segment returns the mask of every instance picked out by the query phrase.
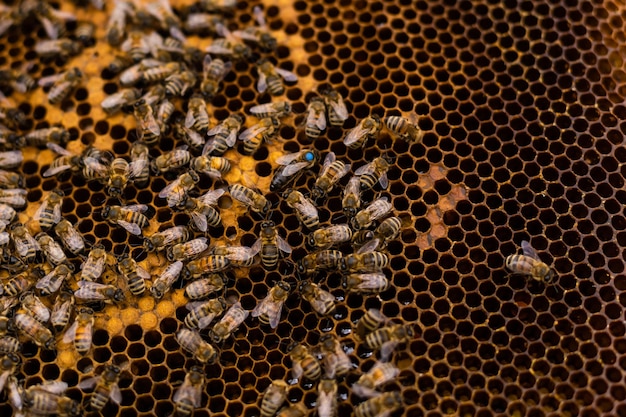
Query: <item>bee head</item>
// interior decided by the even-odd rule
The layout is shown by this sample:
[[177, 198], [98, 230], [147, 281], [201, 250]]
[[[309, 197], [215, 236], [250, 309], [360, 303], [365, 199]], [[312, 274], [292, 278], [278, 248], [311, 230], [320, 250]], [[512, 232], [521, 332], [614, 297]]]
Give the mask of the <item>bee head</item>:
[[548, 272], [544, 277], [544, 281], [547, 283], [551, 283], [554, 279], [556, 275], [556, 272], [554, 268], [550, 268]]
[[121, 289], [117, 289], [114, 294], [113, 297], [113, 298], [116, 302], [120, 302], [125, 300], [125, 296], [122, 290]]
[[312, 233], [310, 233], [307, 239], [307, 243], [312, 247], [314, 247], [316, 246], [315, 235], [314, 237], [314, 232]]
[[356, 208], [354, 207], [344, 207], [343, 209], [344, 213], [347, 217], [352, 218], [356, 213]]
[[166, 256], [169, 261], [173, 262], [175, 259], [174, 253], [171, 246], [167, 248]]
[[145, 238], [143, 242], [143, 245], [145, 249], [149, 252], [151, 252], [155, 250], [155, 245], [154, 247], [153, 243], [150, 238]]
[[101, 213], [102, 219], [103, 217], [105, 219], [109, 217], [110, 213], [110, 206], [105, 206], [102, 211]]

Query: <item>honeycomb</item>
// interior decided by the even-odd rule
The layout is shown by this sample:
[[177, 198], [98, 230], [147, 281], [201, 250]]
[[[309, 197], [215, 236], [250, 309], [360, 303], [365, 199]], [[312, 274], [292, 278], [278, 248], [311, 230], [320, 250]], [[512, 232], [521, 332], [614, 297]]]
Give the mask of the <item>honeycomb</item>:
[[[624, 143], [626, 52], [620, 45], [626, 39], [626, 10], [621, 2], [579, 1], [300, 1], [267, 0], [262, 3], [268, 26], [280, 45], [273, 55], [277, 67], [296, 72], [299, 82], [286, 84], [285, 96], [299, 115], [315, 92], [327, 84], [342, 93], [351, 115], [342, 128], [332, 127], [311, 144], [295, 116], [282, 124], [279, 141], [264, 145], [252, 156], [241, 156], [237, 149], [226, 153], [234, 168], [223, 178], [233, 184], [250, 177], [274, 204], [271, 217], [293, 250], [290, 259], [296, 262], [309, 252], [299, 222], [279, 194], [267, 192], [278, 156], [312, 146], [358, 167], [385, 152], [395, 155], [387, 189], [364, 193], [365, 202], [382, 195], [390, 199], [395, 214], [408, 216], [412, 222], [388, 245], [390, 288], [375, 297], [343, 292], [337, 272], [320, 280], [339, 300], [335, 314], [322, 319], [294, 294], [287, 299], [280, 324], [274, 331], [250, 318], [219, 348], [219, 362], [204, 366], [208, 381], [194, 416], [259, 416], [261, 395], [273, 380], [292, 378], [286, 344], [293, 339], [315, 347], [324, 333], [338, 334], [357, 370], [367, 371], [377, 356], [355, 339], [351, 329], [368, 308], [379, 308], [386, 316], [415, 325], [419, 335], [397, 349], [392, 358], [401, 373], [384, 391], [400, 390], [405, 406], [393, 416], [578, 416], [626, 416], [624, 304], [618, 291], [626, 288], [624, 258], [626, 243]], [[119, 383], [123, 398], [119, 406], [109, 401], [101, 412], [121, 416], [168, 416], [174, 411], [173, 392], [196, 361], [181, 349], [174, 336], [187, 313], [183, 290], [177, 286], [160, 301], [149, 296], [133, 297], [97, 312], [91, 353], [82, 358], [61, 342], [57, 351], [44, 350], [24, 339], [18, 376], [27, 387], [51, 379], [68, 383], [67, 395], [85, 406], [91, 394], [78, 388], [78, 383], [111, 362], [129, 364]], [[40, 61], [33, 48], [48, 37], [38, 21], [30, 18], [6, 31], [0, 44], [0, 66], [26, 72], [36, 79], [78, 66], [87, 79], [60, 105], [48, 105], [47, 91], [39, 88], [27, 93], [2, 91], [28, 118], [24, 132], [61, 123], [71, 133], [67, 149], [79, 154], [88, 144], [126, 158], [136, 138], [133, 115], [105, 115], [99, 103], [120, 88], [117, 78], [105, 70], [116, 50], [104, 41], [107, 13], [88, 5], [52, 4], [96, 24], [96, 43], [72, 59]], [[155, 275], [163, 266], [165, 258], [144, 253], [142, 239], [104, 221], [100, 213], [105, 204], [118, 204], [106, 195], [103, 184], [71, 175], [47, 178], [41, 176], [56, 156], [52, 151], [26, 147], [19, 171], [25, 177], [28, 205], [18, 218], [27, 225], [45, 193], [57, 187], [66, 192], [61, 211], [91, 245], [98, 241], [115, 256], [128, 251]], [[340, 139], [367, 115], [408, 115], [415, 112], [425, 133], [422, 143], [409, 144], [382, 134], [363, 149], [347, 149]], [[269, 99], [256, 91], [255, 65], [239, 61], [208, 108], [213, 123]], [[239, 299], [246, 310], [252, 310], [276, 282], [291, 274], [283, 260], [275, 270], [260, 265], [232, 270], [225, 297]], [[170, 226], [189, 224], [189, 215], [171, 210], [157, 193], [174, 178], [166, 174], [152, 177], [146, 187], [127, 186], [122, 204], [146, 204], [155, 211], [145, 236]], [[259, 233], [261, 219], [227, 197], [219, 200], [224, 226], [208, 230], [211, 243], [253, 245]], [[511, 275], [504, 269], [505, 256], [516, 253], [526, 239], [557, 272], [556, 285], [546, 285]], [[306, 381], [290, 385], [287, 401], [315, 409], [318, 385]], [[356, 370], [339, 382], [339, 414], [349, 413], [363, 400], [350, 391], [359, 374]], [[336, 188], [319, 208], [322, 225], [341, 220], [341, 193]], [[254, 24], [253, 3], [239, 2], [226, 22], [232, 28]], [[180, 144], [166, 136], [150, 153], [152, 158]], [[295, 183], [297, 189], [310, 189], [315, 176], [307, 173]], [[191, 43], [204, 48], [211, 37], [188, 36]], [[14, 411], [2, 393], [0, 411], [9, 415]], [[210, 181], [199, 186], [203, 192], [214, 186]]]

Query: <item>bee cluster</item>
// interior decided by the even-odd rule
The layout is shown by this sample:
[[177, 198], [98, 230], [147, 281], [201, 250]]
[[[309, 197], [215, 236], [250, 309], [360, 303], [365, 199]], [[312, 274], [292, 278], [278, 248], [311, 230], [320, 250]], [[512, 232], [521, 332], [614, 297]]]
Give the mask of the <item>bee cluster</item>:
[[371, 2], [264, 1], [259, 5], [225, 0], [171, 1], [161, 0], [47, 2], [43, 0], [14, 0], [0, 6], [0, 273], [3, 290], [0, 319], [0, 408], [9, 414], [21, 407], [26, 415], [81, 415], [92, 410], [115, 415], [271, 416], [338, 415], [573, 415], [624, 414], [623, 367], [618, 355], [623, 353], [622, 303], [616, 294], [624, 286], [621, 230], [624, 226], [621, 162], [625, 159], [617, 120], [623, 115], [621, 92], [613, 90], [621, 75], [619, 54], [611, 52], [624, 35], [611, 9], [591, 4], [391, 1]]

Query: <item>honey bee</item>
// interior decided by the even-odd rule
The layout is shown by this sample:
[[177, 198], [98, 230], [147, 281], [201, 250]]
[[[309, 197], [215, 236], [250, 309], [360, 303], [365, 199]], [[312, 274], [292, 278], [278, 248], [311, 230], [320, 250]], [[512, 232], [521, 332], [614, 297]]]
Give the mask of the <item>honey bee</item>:
[[[374, 251], [369, 252], [348, 254], [341, 260], [340, 267], [342, 271], [353, 272], [380, 272], [382, 269], [387, 267], [389, 263], [389, 258], [385, 253]], [[363, 276], [361, 279], [365, 279]]]
[[[10, 336], [0, 336], [0, 353], [4, 355], [15, 353], [20, 353], [22, 345], [17, 338]], [[0, 392], [2, 391], [4, 386], [3, 379], [4, 375], [2, 374], [0, 377]]]
[[309, 235], [307, 241], [309, 245], [315, 248], [327, 249], [335, 245], [350, 241], [352, 238], [352, 231], [347, 224], [342, 224], [340, 225], [331, 226], [316, 230]]
[[[10, 132], [13, 130], [21, 128], [28, 128], [28, 120], [25, 114], [21, 110], [11, 107], [4, 106], [0, 106], [0, 121], [4, 126], [3, 131]], [[18, 140], [18, 136], [13, 133], [15, 136], [12, 141], [17, 145], [20, 142], [23, 147], [26, 143], [22, 140]], [[25, 92], [30, 88], [24, 88]], [[0, 73], [0, 81], [2, 77]], [[2, 84], [1, 80], [0, 84]]]
[[322, 362], [326, 373], [326, 378], [335, 378], [335, 376], [343, 376], [352, 370], [353, 366], [352, 362], [343, 349], [341, 343], [332, 335], [327, 335], [321, 338], [321, 349], [323, 356]]
[[337, 397], [338, 387], [335, 379], [322, 379], [318, 385], [318, 392], [317, 411], [318, 417], [334, 417], [337, 413]]
[[141, 141], [137, 141], [132, 144], [130, 152], [131, 161], [130, 165], [134, 183], [141, 187], [146, 185], [149, 179], [149, 153], [147, 145]]
[[239, 140], [244, 141], [244, 154], [253, 154], [259, 149], [263, 141], [271, 142], [278, 132], [278, 130], [280, 123], [278, 119], [273, 117], [265, 117], [256, 124], [245, 130], [239, 135]]
[[401, 343], [407, 342], [414, 336], [414, 332], [410, 325], [394, 324], [389, 325], [378, 329], [369, 334], [365, 338], [365, 345], [371, 349], [381, 349], [381, 360], [385, 363], [397, 345]]
[[61, 417], [77, 417], [82, 415], [80, 405], [75, 401], [67, 396], [63, 395], [68, 386], [66, 382], [60, 381], [47, 381], [40, 384], [31, 386], [24, 390], [22, 398], [23, 402], [23, 406], [27, 411], [27, 415], [40, 416], [44, 416], [57, 415]]
[[152, 145], [158, 141], [161, 135], [161, 130], [154, 115], [153, 108], [142, 100], [138, 100], [134, 105], [134, 114], [137, 121], [137, 136], [148, 145]]
[[158, 174], [178, 170], [188, 164], [191, 159], [191, 155], [185, 144], [171, 151], [162, 154], [152, 161], [150, 165], [153, 173]]
[[298, 262], [297, 271], [303, 275], [309, 275], [314, 274], [322, 270], [338, 269], [344, 255], [339, 250], [322, 250], [317, 252], [308, 254]]
[[387, 128], [393, 135], [395, 137], [410, 143], [419, 143], [422, 141], [424, 133], [417, 125], [417, 116], [412, 113], [409, 119], [399, 116], [389, 116], [384, 119]]
[[234, 184], [229, 187], [229, 190], [232, 197], [246, 206], [253, 211], [264, 215], [267, 214], [271, 205], [269, 201], [261, 194], [249, 188], [239, 184]]
[[211, 299], [211, 300], [200, 302], [192, 302], [187, 304], [186, 307], [189, 311], [188, 315], [185, 317], [184, 321], [188, 328], [201, 330], [209, 326], [212, 321], [218, 316], [222, 314], [226, 306], [223, 299]]
[[271, 328], [276, 328], [280, 320], [283, 305], [291, 291], [290, 285], [283, 281], [279, 281], [270, 290], [267, 296], [262, 300], [259, 303], [251, 313], [252, 317], [258, 317], [260, 322], [264, 324], [269, 324]]
[[212, 44], [206, 48], [206, 52], [211, 54], [227, 56], [236, 61], [243, 60], [249, 60], [252, 55], [251, 49], [234, 36], [232, 34], [222, 23], [217, 23], [215, 27], [217, 34], [223, 37], [214, 40]]
[[118, 385], [122, 370], [118, 366], [111, 364], [105, 365], [105, 367], [101, 375], [88, 378], [82, 381], [78, 385], [78, 387], [83, 390], [95, 387], [89, 403], [92, 410], [97, 411], [101, 410], [110, 399], [117, 404], [121, 404], [122, 399], [122, 395]]
[[107, 285], [89, 281], [81, 280], [77, 282], [79, 289], [74, 294], [76, 298], [88, 302], [98, 301], [111, 302], [120, 302], [124, 300], [125, 296], [122, 290], [112, 285]]
[[154, 280], [150, 291], [155, 299], [161, 299], [170, 289], [173, 284], [178, 278], [183, 268], [183, 262], [179, 261], [176, 261], [164, 269], [158, 277]]
[[85, 249], [85, 244], [81, 234], [76, 230], [70, 222], [63, 218], [54, 228], [56, 234], [61, 240], [64, 245], [72, 254], [76, 255]]
[[65, 195], [63, 191], [59, 189], [53, 189], [43, 201], [33, 216], [33, 220], [38, 221], [41, 229], [43, 230], [47, 230], [51, 228], [61, 220], [61, 206]]
[[387, 416], [399, 409], [404, 405], [399, 391], [393, 391], [391, 392], [385, 392], [358, 405], [354, 410], [354, 417], [366, 417]]
[[182, 23], [173, 11], [169, 0], [153, 0], [145, 5], [145, 11], [157, 20], [161, 24], [161, 29], [168, 30], [172, 37], [182, 42], [186, 42], [186, 38], [181, 30]]
[[381, 197], [371, 203], [365, 208], [361, 210], [351, 219], [351, 223], [354, 229], [358, 230], [367, 228], [375, 221], [387, 215], [392, 209], [392, 205], [386, 197]]
[[183, 69], [185, 70], [175, 72], [168, 76], [165, 80], [165, 88], [166, 96], [171, 97], [177, 96], [181, 97], [185, 96], [190, 89], [195, 85], [197, 78], [194, 72], [189, 70]]
[[144, 248], [149, 252], [161, 250], [168, 246], [187, 241], [191, 235], [188, 228], [185, 226], [175, 226], [156, 233], [151, 236], [144, 239]]
[[308, 379], [313, 381], [318, 380], [321, 376], [321, 366], [319, 362], [306, 346], [296, 343], [290, 346], [289, 353], [292, 363], [292, 376], [296, 380], [303, 376]]
[[233, 35], [245, 40], [252, 42], [259, 46], [264, 52], [271, 52], [276, 50], [277, 46], [277, 41], [270, 33], [266, 23], [264, 15], [260, 7], [255, 6], [253, 10], [253, 16], [257, 22], [258, 26], [249, 27], [243, 30], [238, 30], [232, 33]]
[[137, 263], [134, 259], [126, 254], [118, 258], [117, 268], [120, 273], [127, 281], [129, 290], [133, 295], [138, 296], [142, 295], [146, 289], [145, 280], [150, 278], [150, 274], [140, 266]]
[[37, 345], [49, 350], [55, 350], [55, 340], [53, 335], [50, 330], [37, 320], [28, 311], [21, 309], [16, 312], [14, 319], [14, 324], [17, 329], [23, 332], [26, 336], [34, 341]]
[[293, 190], [288, 193], [285, 200], [290, 207], [295, 210], [297, 218], [304, 226], [310, 230], [316, 229], [319, 225], [319, 215], [317, 209], [313, 203], [301, 193], [299, 191]]
[[257, 105], [250, 108], [250, 112], [254, 115], [259, 118], [266, 118], [270, 117], [281, 118], [287, 116], [291, 113], [292, 108], [290, 104], [286, 101], [278, 101]]
[[285, 401], [287, 397], [288, 386], [286, 382], [282, 380], [274, 380], [264, 392], [261, 403], [261, 417], [273, 417]]
[[202, 133], [203, 135], [208, 130], [210, 122], [207, 110], [207, 105], [204, 99], [198, 94], [194, 94], [189, 100], [187, 114], [185, 120], [185, 127]]
[[61, 263], [55, 267], [52, 271], [39, 280], [36, 284], [35, 287], [40, 290], [41, 295], [47, 296], [57, 292], [63, 283], [67, 281], [72, 275], [74, 271], [74, 265], [67, 263]]
[[98, 280], [104, 271], [106, 264], [108, 254], [104, 246], [100, 243], [93, 245], [86, 259], [81, 266], [81, 275], [79, 279], [94, 282], [98, 281]]
[[203, 79], [200, 86], [200, 90], [207, 98], [211, 99], [218, 93], [221, 83], [225, 77], [231, 70], [232, 66], [232, 62], [224, 62], [221, 58], [212, 59], [210, 55], [207, 54], [204, 59], [203, 66]]
[[230, 261], [225, 256], [217, 255], [207, 255], [200, 258], [188, 262], [185, 270], [183, 274], [185, 279], [195, 279], [205, 274], [208, 274], [220, 272], [224, 270], [230, 266]]
[[110, 165], [107, 183], [107, 192], [109, 196], [117, 198], [121, 196], [127, 185], [128, 181], [132, 179], [132, 172], [130, 164], [123, 158], [115, 158]]
[[208, 249], [207, 238], [205, 237], [201, 237], [189, 241], [184, 243], [180, 243], [167, 248], [167, 259], [170, 261], [186, 261], [194, 258], [204, 252]]
[[42, 323], [48, 322], [50, 317], [50, 312], [49, 310], [36, 295], [31, 292], [27, 292], [20, 295], [19, 300], [21, 305], [23, 309], [27, 310], [36, 320]]
[[202, 368], [194, 366], [186, 375], [183, 383], [176, 392], [173, 397], [176, 408], [177, 415], [183, 417], [190, 416], [196, 408], [200, 407], [201, 403], [201, 394], [206, 381]]
[[[0, 149], [10, 149], [23, 148], [26, 144], [24, 138], [0, 123]], [[20, 158], [22, 153], [20, 149], [16, 151], [7, 151], [12, 153], [0, 152], [0, 164], [7, 162], [6, 158], [13, 156]]]
[[101, 180], [106, 178], [109, 170], [107, 166], [100, 161], [101, 152], [93, 148], [87, 148], [82, 155], [74, 154], [54, 143], [49, 142], [45, 145], [60, 156], [53, 161], [48, 168], [41, 176], [47, 177], [68, 171], [75, 172], [82, 171], [83, 176], [88, 180], [96, 179]]
[[126, 40], [120, 46], [121, 50], [131, 57], [132, 60], [137, 63], [147, 57], [151, 52], [151, 45], [148, 37], [143, 33], [145, 32], [135, 30], [129, 33]]
[[204, 340], [202, 338], [198, 332], [183, 328], [176, 334], [177, 340], [181, 347], [191, 353], [196, 360], [202, 363], [214, 363], [217, 358], [217, 351], [213, 346]]
[[376, 294], [385, 291], [389, 288], [389, 282], [384, 273], [380, 272], [373, 272], [369, 273], [355, 273], [343, 277], [342, 284], [343, 288], [351, 292], [354, 292], [362, 294]]
[[281, 95], [285, 92], [285, 87], [283, 83], [283, 79], [288, 82], [296, 82], [298, 78], [294, 73], [280, 68], [276, 68], [268, 59], [262, 59], [257, 62], [257, 69], [259, 77], [257, 84], [257, 89], [261, 94], [268, 90], [270, 95], [277, 96]]
[[15, 150], [9, 151], [0, 152], [0, 168], [5, 169], [11, 169], [19, 167], [23, 161], [23, 155], [21, 150]]
[[360, 121], [359, 124], [349, 131], [344, 139], [344, 144], [351, 149], [363, 147], [369, 139], [375, 137], [380, 131], [382, 127], [382, 123], [380, 119], [376, 114]]
[[199, 2], [201, 9], [206, 11], [213, 12], [227, 13], [231, 12], [234, 7], [236, 6], [237, 2], [236, 0], [202, 0]]
[[51, 314], [50, 321], [51, 324], [57, 333], [61, 332], [67, 325], [69, 321], [74, 303], [74, 297], [70, 292], [63, 291], [58, 294], [55, 300]]
[[345, 164], [344, 162], [336, 160], [334, 152], [329, 152], [326, 156], [320, 173], [312, 189], [311, 195], [314, 199], [323, 198], [334, 188], [335, 184], [349, 172], [350, 168], [350, 164]]
[[184, 173], [171, 183], [165, 187], [159, 192], [158, 197], [166, 199], [169, 207], [172, 207], [184, 205], [185, 201], [188, 197], [189, 191], [193, 189], [200, 179], [197, 173], [193, 171], [189, 171]]
[[27, 203], [26, 199], [26, 195], [28, 194], [27, 190], [19, 188], [15, 188], [11, 189], [0, 189], [0, 204], [10, 205], [12, 208], [19, 209], [24, 207]]
[[398, 236], [399, 233], [405, 222], [404, 220], [395, 216], [386, 219], [379, 224], [375, 231], [367, 231], [367, 240], [358, 252], [367, 252], [382, 249], [393, 239]]
[[327, 122], [325, 114], [326, 108], [323, 98], [317, 97], [312, 97], [307, 108], [305, 123], [305, 133], [308, 139], [314, 140], [320, 136], [321, 132], [325, 130], [327, 126]]
[[137, 205], [121, 206], [113, 205], [104, 207], [101, 214], [103, 218], [114, 224], [121, 226], [129, 232], [135, 235], [141, 235], [142, 229], [148, 226], [149, 222], [147, 217], [143, 214], [148, 208], [148, 206], [140, 204], [136, 204]]
[[173, 103], [167, 99], [163, 99], [156, 107], [156, 120], [159, 125], [161, 132], [165, 134], [169, 133], [171, 129], [169, 122], [176, 109]]
[[74, 322], [63, 335], [63, 343], [68, 343], [73, 342], [75, 348], [78, 353], [83, 356], [87, 354], [90, 351], [92, 343], [94, 318], [94, 312], [91, 308], [85, 307], [79, 308]]
[[386, 318], [380, 310], [371, 308], [358, 320], [356, 330], [356, 335], [362, 340], [364, 340], [366, 336], [376, 330], [382, 323], [386, 321]]
[[542, 281], [546, 283], [551, 283], [553, 280], [556, 273], [554, 269], [549, 266], [545, 263], [541, 261], [536, 252], [532, 247], [529, 242], [524, 240], [521, 244], [523, 255], [510, 255], [505, 258], [505, 267], [514, 274], [518, 274], [526, 276], [538, 281]]
[[121, 44], [124, 37], [127, 17], [133, 16], [135, 8], [133, 3], [129, 1], [116, 0], [112, 9], [109, 15], [109, 19], [106, 28], [106, 33], [105, 37], [110, 45], [117, 46]]
[[317, 284], [308, 280], [306, 280], [299, 283], [298, 290], [303, 299], [305, 299], [317, 313], [323, 316], [330, 314], [335, 310], [335, 297], [329, 292], [323, 289]]
[[13, 223], [11, 226], [10, 234], [15, 246], [15, 250], [18, 256], [26, 263], [33, 263], [37, 258], [37, 254], [40, 249], [39, 245], [32, 235], [29, 232], [21, 223]]
[[288, 243], [279, 235], [274, 222], [270, 221], [263, 221], [261, 225], [260, 237], [251, 248], [253, 252], [260, 253], [260, 255], [262, 264], [268, 268], [274, 267], [277, 263], [281, 251], [287, 253], [291, 253], [292, 249]]
[[248, 316], [249, 312], [243, 309], [239, 301], [232, 305], [218, 323], [216, 323], [209, 333], [211, 340], [215, 343], [221, 343], [227, 339], [245, 320]]
[[250, 247], [242, 246], [217, 246], [212, 248], [211, 253], [215, 255], [219, 255], [224, 256], [230, 261], [230, 265], [234, 267], [247, 267], [252, 265], [254, 261], [254, 256], [258, 253]]
[[372, 189], [378, 181], [384, 190], [388, 187], [388, 183], [387, 172], [390, 167], [390, 163], [386, 157], [377, 157], [371, 162], [362, 166], [355, 170], [355, 175], [359, 177], [360, 186], [361, 190]]
[[213, 273], [206, 277], [193, 280], [193, 281], [186, 286], [185, 291], [186, 297], [192, 300], [202, 299], [207, 297], [212, 294], [222, 290], [225, 285], [225, 280], [221, 275]]
[[307, 409], [305, 405], [301, 403], [296, 403], [298, 404], [293, 404], [280, 410], [276, 416], [277, 417], [305, 417], [307, 414]]
[[48, 93], [48, 100], [50, 104], [57, 104], [67, 98], [72, 91], [80, 84], [84, 77], [82, 73], [78, 68], [74, 67], [62, 73], [42, 78], [38, 82], [40, 86], [44, 87], [51, 86], [51, 87]]
[[238, 132], [240, 129], [243, 122], [243, 117], [239, 114], [235, 113], [226, 118], [218, 125], [207, 132], [207, 136], [212, 136], [212, 138], [207, 141], [202, 152], [203, 155], [221, 155], [234, 146], [236, 142]]
[[343, 192], [342, 205], [343, 210], [346, 215], [350, 218], [354, 216], [357, 212], [360, 207], [361, 203], [361, 192], [360, 181], [359, 177], [355, 176], [350, 179]]
[[369, 371], [361, 376], [356, 383], [352, 384], [352, 389], [355, 394], [361, 397], [370, 398], [380, 395], [380, 394], [376, 389], [386, 383], [396, 378], [400, 372], [398, 368], [392, 364], [393, 363], [377, 361]]
[[24, 139], [27, 146], [46, 147], [49, 142], [64, 146], [70, 139], [70, 134], [68, 130], [61, 126], [51, 126], [53, 127], [37, 129], [24, 135]]
[[329, 87], [321, 92], [323, 96], [326, 106], [328, 110], [328, 120], [332, 126], [342, 126], [344, 122], [348, 119], [349, 115], [347, 108], [344, 101], [339, 92]]
[[35, 283], [39, 279], [43, 276], [43, 271], [37, 268], [30, 271], [26, 271], [22, 273], [15, 276], [5, 283], [3, 287], [3, 292], [9, 296], [14, 297], [18, 296], [24, 292], [28, 291]]
[[118, 112], [123, 108], [128, 105], [139, 99], [141, 95], [141, 90], [134, 88], [124, 88], [113, 94], [107, 97], [102, 101], [101, 106], [105, 113], [112, 115]]
[[126, 54], [120, 55], [114, 55], [113, 59], [106, 68], [112, 75], [116, 75], [120, 73], [133, 65], [134, 61]]
[[49, 59], [60, 58], [64, 60], [72, 56], [78, 55], [83, 50], [83, 45], [80, 43], [67, 38], [42, 40], [35, 43], [34, 49], [41, 59]]
[[288, 184], [297, 180], [297, 179], [306, 169], [310, 169], [319, 159], [319, 152], [316, 150], [303, 150], [301, 151], [284, 155], [276, 159], [276, 163], [280, 165], [275, 172], [270, 184], [270, 191], [277, 191], [282, 189]]
[[232, 168], [229, 160], [223, 157], [202, 155], [191, 160], [191, 168], [195, 171], [209, 176], [214, 179], [220, 179], [224, 173], [227, 173]]

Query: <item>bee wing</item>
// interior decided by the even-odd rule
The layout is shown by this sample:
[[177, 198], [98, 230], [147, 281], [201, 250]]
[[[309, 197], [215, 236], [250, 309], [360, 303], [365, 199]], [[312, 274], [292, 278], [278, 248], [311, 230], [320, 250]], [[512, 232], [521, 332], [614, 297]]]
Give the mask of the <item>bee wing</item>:
[[259, 79], [257, 83], [257, 88], [259, 92], [259, 93], [263, 93], [266, 91], [267, 87], [267, 77], [265, 73], [261, 71], [259, 71]]
[[298, 361], [293, 361], [292, 366], [292, 375], [293, 379], [299, 380], [303, 373], [303, 369], [301, 365]]
[[297, 75], [292, 72], [279, 68], [275, 68], [275, 70], [285, 81], [290, 82], [296, 82], [298, 79]]
[[306, 124], [310, 126], [316, 126], [322, 131], [326, 129], [326, 117], [324, 113], [323, 112], [318, 114], [317, 115], [315, 111], [310, 111], [307, 117], [307, 119]]
[[21, 410], [23, 406], [22, 395], [20, 387], [17, 384], [17, 380], [15, 377], [11, 377], [8, 382], [9, 383], [8, 388], [8, 394], [9, 400], [12, 405], [19, 410]]
[[32, 387], [42, 391], [61, 396], [67, 390], [68, 386], [67, 382], [59, 381], [47, 381]]
[[263, 12], [259, 6], [255, 6], [253, 10], [253, 15], [259, 26], [263, 27], [262, 28], [266, 27], [266, 23], [265, 18]]
[[139, 176], [148, 164], [148, 159], [144, 158], [140, 158], [131, 162], [129, 165], [130, 175], [133, 178]]
[[372, 163], [368, 163], [358, 168], [354, 171], [354, 174], [357, 175], [369, 174], [373, 172], [374, 170], [373, 164]]
[[208, 225], [206, 217], [204, 214], [198, 213], [194, 211], [190, 213], [192, 219], [199, 230], [203, 232], [206, 232], [208, 228]]
[[381, 394], [380, 393], [374, 389], [366, 387], [362, 385], [357, 382], [352, 385], [352, 391], [358, 396], [364, 398], [372, 398], [377, 396]]
[[211, 206], [216, 204], [221, 196], [225, 193], [225, 189], [219, 188], [221, 189], [211, 190], [209, 191], [200, 197], [199, 196], [199, 200], [203, 203]]
[[132, 234], [137, 235], [141, 235], [141, 229], [138, 224], [128, 222], [121, 220], [117, 220], [117, 224], [121, 226], [125, 229]]
[[281, 237], [277, 235], [276, 237], [277, 245], [279, 249], [286, 253], [291, 253], [292, 251], [292, 249], [290, 245]]
[[122, 395], [119, 387], [116, 383], [111, 387], [110, 394], [110, 399], [117, 404], [120, 405], [122, 401]]
[[333, 415], [332, 410], [333, 403], [335, 399], [334, 398], [335, 393], [332, 392], [320, 391], [318, 395], [318, 399], [317, 404], [318, 404], [317, 409], [318, 416], [329, 416]]
[[266, 104], [257, 105], [250, 108], [250, 112], [253, 114], [266, 113], [274, 113], [276, 112], [273, 106], [273, 103], [264, 103]]
[[255, 124], [241, 133], [239, 136], [239, 140], [246, 141], [247, 141], [258, 135], [262, 133], [268, 129], [268, 127], [260, 124]]
[[530, 244], [529, 242], [525, 240], [521, 242], [521, 246], [523, 251], [523, 254], [537, 260], [539, 259], [537, 254]]
[[340, 98], [338, 101], [332, 100], [330, 101], [330, 105], [332, 109], [341, 119], [345, 121], [349, 116], [347, 108], [344, 101]]
[[386, 362], [387, 362], [393, 352], [398, 344], [398, 341], [392, 340], [385, 342], [381, 347], [381, 361]]
[[55, 271], [53, 270], [38, 281], [35, 286], [37, 289], [41, 289], [49, 286], [53, 281], [54, 280], [58, 280], [63, 279], [63, 276], [59, 274], [55, 274]]
[[92, 388], [99, 382], [100, 378], [99, 376], [95, 376], [86, 379], [82, 381], [77, 386], [81, 389], [90, 389]]
[[359, 254], [367, 253], [375, 251], [378, 247], [380, 241], [377, 237], [367, 242], [360, 248], [358, 250], [356, 253]]
[[61, 211], [61, 204], [56, 204], [53, 210], [53, 221], [56, 223], [60, 222], [62, 218]]
[[300, 203], [299, 202], [298, 207], [302, 214], [308, 217], [316, 217], [318, 216], [318, 212], [315, 206], [308, 201], [309, 200], [303, 200], [305, 201]]
[[130, 205], [122, 207], [127, 210], [135, 212], [142, 213], [146, 212], [148, 210], [148, 206], [144, 204], [137, 204], [133, 205]]
[[344, 139], [344, 144], [347, 146], [359, 141], [367, 132], [367, 131], [368, 130], [363, 128], [362, 123], [360, 123], [352, 129], [348, 133]]
[[105, 296], [97, 291], [105, 285], [94, 282], [81, 280], [78, 283], [79, 288], [74, 294], [76, 298], [104, 300]]
[[300, 162], [286, 166], [282, 172], [283, 177], [284, 176], [292, 176], [308, 166], [310, 162], [302, 161], [304, 162]]
[[4, 388], [9, 377], [10, 376], [10, 372], [6, 371], [3, 371], [1, 375], [0, 373], [0, 389], [4, 390]]
[[161, 198], [166, 198], [171, 191], [173, 189], [179, 185], [180, 181], [180, 177], [179, 177], [165, 187], [159, 192], [158, 196]]
[[223, 127], [223, 124], [218, 124], [220, 125], [215, 126], [207, 131], [207, 136], [214, 136], [226, 129]]
[[258, 38], [254, 31], [248, 30], [237, 30], [232, 32], [233, 35], [244, 40], [252, 41], [254, 42], [258, 41]]
[[33, 220], [38, 221], [41, 219], [41, 216], [43, 212], [44, 212], [47, 205], [47, 203], [45, 200], [38, 208], [33, 216]]
[[251, 256], [253, 256], [260, 252], [262, 245], [261, 239], [257, 239], [257, 240], [250, 248], [251, 252], [255, 254]]
[[215, 317], [215, 314], [212, 314], [212, 313], [208, 315], [201, 318], [198, 322], [198, 329], [201, 330], [209, 326]]
[[327, 304], [332, 302], [334, 304], [336, 300], [334, 296], [329, 292], [318, 288], [316, 294], [315, 298], [310, 301], [312, 308], [317, 311], [324, 311]]
[[298, 158], [302, 153], [303, 152], [296, 152], [294, 153], [286, 154], [276, 158], [276, 162], [280, 165], [288, 165]]
[[91, 157], [85, 157], [83, 160], [85, 164], [86, 167], [94, 171], [98, 177], [103, 177], [107, 175], [108, 173], [108, 168], [107, 166], [103, 164], [95, 158]]
[[326, 168], [336, 160], [336, 156], [335, 156], [334, 152], [329, 152], [326, 156], [323, 164], [323, 168]]
[[222, 46], [218, 44], [212, 44], [205, 49], [206, 52], [221, 55], [231, 55], [232, 51], [229, 49]]
[[139, 276], [144, 279], [149, 279], [151, 278], [151, 274], [142, 267], [138, 265], [137, 264], [136, 271], [138, 275]]
[[46, 147], [56, 153], [63, 156], [73, 156], [74, 154], [64, 148], [53, 142], [46, 142]]
[[78, 329], [78, 321], [74, 321], [70, 327], [63, 334], [63, 343], [70, 343], [75, 340], [74, 339], [76, 336], [76, 329]]
[[389, 186], [387, 174], [385, 171], [380, 177], [379, 182], [382, 188], [385, 189]]
[[141, 125], [142, 129], [146, 129], [156, 136], [157, 136], [161, 135], [160, 128], [153, 115], [152, 115], [141, 121]]
[[193, 113], [192, 109], [189, 109], [186, 116], [184, 125], [187, 129], [188, 128], [192, 127], [195, 122], [194, 111]]

